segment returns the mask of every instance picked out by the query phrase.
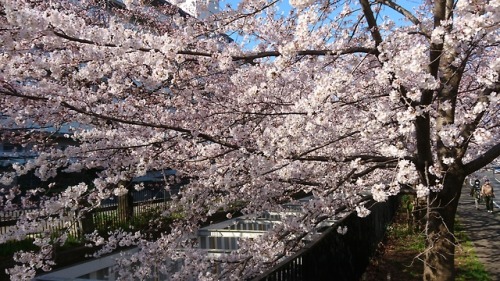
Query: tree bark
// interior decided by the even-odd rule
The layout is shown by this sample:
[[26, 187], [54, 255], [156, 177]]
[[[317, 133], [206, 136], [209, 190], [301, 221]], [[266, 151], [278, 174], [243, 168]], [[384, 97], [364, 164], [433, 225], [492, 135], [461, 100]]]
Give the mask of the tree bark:
[[442, 192], [431, 192], [428, 198], [427, 220], [426, 231], [426, 250], [424, 256], [424, 273], [423, 280], [428, 281], [451, 281], [455, 279], [454, 256], [456, 240], [454, 234], [454, 225], [456, 212], [465, 176], [457, 173], [452, 174], [447, 174], [443, 184], [444, 186]]

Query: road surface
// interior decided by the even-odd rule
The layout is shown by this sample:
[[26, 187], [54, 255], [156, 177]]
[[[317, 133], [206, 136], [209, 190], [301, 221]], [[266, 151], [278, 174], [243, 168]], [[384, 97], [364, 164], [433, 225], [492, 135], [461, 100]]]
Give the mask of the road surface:
[[479, 259], [484, 265], [487, 271], [490, 273], [492, 280], [500, 280], [500, 190], [500, 174], [493, 174], [492, 170], [480, 173], [481, 186], [487, 177], [493, 186], [496, 198], [494, 200], [494, 209], [493, 213], [488, 213], [484, 201], [480, 206], [479, 210], [475, 210], [474, 198], [469, 195], [470, 187], [467, 181], [463, 188], [457, 212], [459, 221], [464, 227], [472, 241], [475, 247], [476, 253]]

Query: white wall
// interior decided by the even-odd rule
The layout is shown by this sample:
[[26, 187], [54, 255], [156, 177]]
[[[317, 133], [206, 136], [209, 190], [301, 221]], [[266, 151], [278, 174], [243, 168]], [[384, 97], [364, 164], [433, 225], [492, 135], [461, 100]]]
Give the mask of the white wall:
[[179, 7], [186, 12], [195, 17], [199, 19], [204, 19], [208, 17], [213, 14], [217, 13], [219, 10], [219, 0], [171, 0], [169, 2]]

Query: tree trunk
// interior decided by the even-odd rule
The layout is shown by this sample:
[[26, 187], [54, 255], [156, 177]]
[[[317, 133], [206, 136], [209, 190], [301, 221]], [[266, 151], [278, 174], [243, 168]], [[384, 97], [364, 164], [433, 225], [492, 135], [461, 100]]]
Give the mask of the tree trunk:
[[437, 193], [433, 192], [429, 195], [427, 213], [426, 240], [426, 250], [424, 256], [424, 273], [423, 280], [430, 281], [451, 281], [455, 279], [454, 260], [455, 246], [454, 225], [456, 212], [458, 204], [460, 198], [461, 190], [465, 177], [457, 174], [447, 174], [443, 184], [444, 186], [442, 191]]

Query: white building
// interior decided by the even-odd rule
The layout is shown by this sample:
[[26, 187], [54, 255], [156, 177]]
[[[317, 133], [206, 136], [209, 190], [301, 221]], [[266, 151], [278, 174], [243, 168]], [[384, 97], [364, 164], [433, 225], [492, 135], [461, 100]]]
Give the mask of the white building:
[[219, 9], [219, 0], [171, 0], [170, 3], [177, 6], [192, 16], [202, 20], [214, 14], [218, 13]]

